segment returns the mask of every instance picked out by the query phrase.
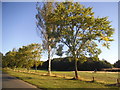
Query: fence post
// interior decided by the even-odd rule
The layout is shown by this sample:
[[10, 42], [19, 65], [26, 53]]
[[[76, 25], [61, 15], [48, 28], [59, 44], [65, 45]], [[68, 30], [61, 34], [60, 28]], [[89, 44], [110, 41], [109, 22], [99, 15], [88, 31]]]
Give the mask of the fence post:
[[64, 78], [66, 78], [66, 75], [64, 73]]
[[92, 82], [96, 81], [95, 80], [94, 76]]
[[119, 77], [117, 80], [117, 85], [120, 86]]

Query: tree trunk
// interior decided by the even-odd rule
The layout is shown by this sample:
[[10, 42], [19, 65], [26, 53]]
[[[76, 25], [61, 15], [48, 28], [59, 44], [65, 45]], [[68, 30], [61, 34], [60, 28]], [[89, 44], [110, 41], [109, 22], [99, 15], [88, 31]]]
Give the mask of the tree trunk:
[[37, 67], [36, 65], [36, 69], [37, 71]]
[[37, 64], [35, 60], [35, 69], [36, 71], [37, 69], [37, 65], [36, 64]]
[[48, 46], [48, 63], [49, 61], [48, 66], [48, 74], [50, 77], [51, 73], [51, 65], [50, 52], [50, 46]]
[[78, 72], [77, 65], [77, 60], [75, 58], [75, 79], [78, 79], [78, 73], [77, 70]]

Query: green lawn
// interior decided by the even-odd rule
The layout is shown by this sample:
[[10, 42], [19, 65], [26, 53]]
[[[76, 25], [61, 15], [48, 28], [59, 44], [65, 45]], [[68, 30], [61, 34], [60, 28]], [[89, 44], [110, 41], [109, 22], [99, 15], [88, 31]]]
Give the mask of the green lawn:
[[[88, 82], [77, 80], [72, 80], [61, 77], [56, 77], [42, 75], [45, 74], [47, 73], [47, 71], [44, 71], [40, 70], [35, 73], [27, 73], [27, 71], [23, 69], [19, 69], [22, 71], [25, 71], [23, 72], [18, 72], [16, 71], [18, 70], [14, 71], [10, 69], [2, 69], [12, 75], [17, 77], [21, 79], [37, 86], [40, 88], [113, 88], [115, 87], [111, 86], [108, 87], [104, 85], [106, 84], [102, 84], [95, 82], [94, 83]], [[114, 79], [117, 78], [117, 74], [115, 73], [106, 74], [100, 73], [83, 72], [82, 72], [79, 72], [79, 75], [83, 78], [91, 79], [92, 75], [95, 74], [93, 75], [97, 78], [95, 79], [101, 80], [101, 79], [107, 82], [107, 81], [113, 83], [111, 82], [116, 82], [113, 79], [114, 77]], [[64, 77], [64, 73], [67, 77], [70, 76], [68, 77], [72, 77], [74, 76], [74, 72], [62, 72], [54, 71], [53, 73], [61, 76], [63, 75]], [[34, 70], [30, 70], [30, 72], [35, 72]], [[112, 80], [111, 78], [112, 77]], [[105, 80], [106, 79], [108, 80]]]

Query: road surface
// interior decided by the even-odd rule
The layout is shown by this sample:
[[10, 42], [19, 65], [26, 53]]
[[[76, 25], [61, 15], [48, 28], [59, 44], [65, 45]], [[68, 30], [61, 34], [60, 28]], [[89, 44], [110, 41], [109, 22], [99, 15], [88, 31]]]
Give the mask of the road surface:
[[33, 88], [35, 90], [41, 90], [37, 88], [37, 87], [25, 82], [14, 77], [7, 74], [8, 73], [3, 72], [2, 77], [2, 88], [27, 88], [25, 89], [30, 88], [28, 89]]

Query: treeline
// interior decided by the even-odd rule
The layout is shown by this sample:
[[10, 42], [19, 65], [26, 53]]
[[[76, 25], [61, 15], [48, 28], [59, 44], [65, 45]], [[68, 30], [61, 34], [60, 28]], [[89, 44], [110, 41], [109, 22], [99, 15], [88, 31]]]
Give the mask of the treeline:
[[[29, 44], [31, 45], [24, 46], [18, 49], [19, 50], [13, 49], [14, 50], [7, 52], [3, 57], [3, 55], [1, 52], [0, 55], [2, 58], [2, 65], [3, 69], [5, 67], [13, 68], [11, 69], [18, 68], [25, 68], [29, 70], [30, 69], [40, 69], [38, 70], [42, 69], [47, 70], [48, 68], [48, 62], [49, 64], [48, 60], [46, 61], [40, 61], [41, 58], [42, 48], [40, 44]], [[104, 68], [111, 68], [113, 67], [120, 68], [120, 60], [119, 60], [113, 64], [113, 65], [108, 62], [109, 61], [103, 60], [99, 60], [99, 58], [95, 57], [85, 57], [83, 58], [79, 58], [77, 63], [78, 67], [78, 70], [81, 71], [92, 71], [96, 70], [98, 71]], [[74, 65], [75, 62], [72, 57], [66, 57], [62, 58], [55, 58], [51, 60], [51, 67], [52, 71], [74, 71], [75, 66]]]
[[119, 60], [115, 62], [113, 66], [117, 68], [120, 68], [120, 60]]
[[40, 44], [29, 44], [31, 45], [24, 46], [20, 48], [17, 50], [18, 49], [13, 49], [13, 50], [6, 53], [5, 56], [2, 56], [2, 65], [3, 69], [5, 67], [13, 68], [11, 69], [18, 68], [27, 68], [28, 70], [32, 67], [34, 66], [36, 70], [37, 68], [41, 63], [40, 61], [42, 50], [42, 48]]
[[[83, 58], [79, 58], [77, 65], [78, 65], [78, 70], [81, 71], [89, 71], [100, 70], [104, 68], [111, 68], [114, 66], [107, 61], [105, 60], [95, 60], [92, 56], [91, 58], [87, 58], [85, 61], [84, 60], [80, 60]], [[51, 63], [52, 68], [53, 72], [54, 70], [57, 71], [74, 71], [75, 66], [74, 65], [75, 61], [71, 58], [70, 57], [67, 57], [63, 58], [57, 58], [53, 59]], [[47, 69], [48, 67], [48, 61], [45, 61], [40, 67], [39, 65], [39, 69]], [[85, 62], [81, 62], [82, 61], [84, 61]]]

